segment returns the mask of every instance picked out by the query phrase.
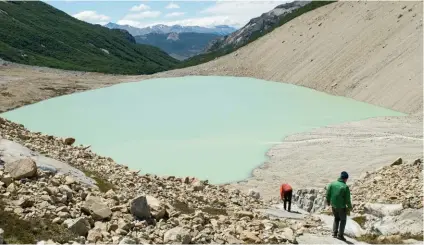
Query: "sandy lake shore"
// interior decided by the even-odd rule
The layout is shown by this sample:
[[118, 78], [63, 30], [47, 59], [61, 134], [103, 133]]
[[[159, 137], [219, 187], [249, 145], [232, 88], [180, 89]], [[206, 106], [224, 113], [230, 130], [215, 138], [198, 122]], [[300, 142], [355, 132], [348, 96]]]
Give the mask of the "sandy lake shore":
[[422, 125], [423, 86], [422, 35], [422, 2], [338, 2], [305, 14], [265, 36], [233, 53], [202, 65], [150, 75], [130, 76], [78, 72], [36, 67], [0, 62], [0, 112], [6, 111], [57, 96], [114, 85], [124, 82], [139, 81], [151, 78], [186, 76], [193, 75], [214, 75], [251, 77], [279, 82], [286, 82], [311, 88], [331, 94], [343, 96], [410, 114], [406, 117], [376, 118], [326, 127], [288, 137], [268, 151], [269, 161], [253, 171], [253, 178], [231, 185], [246, 190], [253, 188], [260, 190], [264, 197], [271, 197], [278, 193], [278, 185], [283, 181], [288, 181], [296, 187], [319, 187], [336, 177], [342, 169], [351, 173], [352, 179], [358, 178], [361, 173], [388, 164], [401, 157], [405, 160], [410, 161], [423, 156]]

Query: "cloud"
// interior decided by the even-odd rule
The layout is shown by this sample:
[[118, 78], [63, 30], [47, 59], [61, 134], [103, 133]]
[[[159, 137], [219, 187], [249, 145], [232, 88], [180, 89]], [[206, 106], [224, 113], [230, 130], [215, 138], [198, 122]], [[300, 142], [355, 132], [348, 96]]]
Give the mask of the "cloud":
[[165, 17], [170, 18], [183, 16], [186, 14], [183, 12], [171, 12], [173, 13], [169, 13], [165, 15]]
[[105, 15], [99, 14], [95, 11], [91, 11], [87, 10], [88, 11], [83, 11], [73, 15], [73, 17], [77, 18], [77, 19], [85, 21], [91, 23], [96, 24], [100, 24], [102, 25], [107, 23], [110, 19], [110, 17]]
[[[289, 1], [237, 1], [219, 0], [214, 5], [199, 11], [199, 17], [194, 16], [194, 17], [178, 20], [147, 22], [140, 22], [135, 18], [132, 19], [124, 18], [117, 23], [120, 24], [125, 24], [141, 28], [158, 24], [173, 25], [202, 26], [207, 27], [211, 27], [219, 25], [227, 25], [240, 28], [245, 25], [251, 19], [257, 17], [266, 12], [270, 11], [278, 5], [282, 4]], [[164, 15], [169, 18], [178, 16], [168, 16], [174, 13]]]
[[144, 4], [142, 4], [134, 6], [129, 10], [135, 12], [149, 10], [150, 8], [149, 6]]
[[232, 20], [231, 23], [235, 26], [240, 27], [244, 25], [251, 19], [259, 16], [263, 13], [270, 11], [278, 5], [282, 4], [289, 1], [221, 1], [216, 1], [216, 4], [201, 11], [200, 13], [205, 16], [205, 14], [218, 17], [219, 16], [223, 16]]
[[170, 3], [164, 8], [169, 9], [176, 9], [180, 8], [179, 5], [178, 5], [174, 3]]
[[124, 20], [137, 20], [149, 18], [156, 18], [160, 16], [161, 14], [161, 12], [159, 11], [146, 11], [142, 12], [136, 13], [126, 15], [123, 19]]

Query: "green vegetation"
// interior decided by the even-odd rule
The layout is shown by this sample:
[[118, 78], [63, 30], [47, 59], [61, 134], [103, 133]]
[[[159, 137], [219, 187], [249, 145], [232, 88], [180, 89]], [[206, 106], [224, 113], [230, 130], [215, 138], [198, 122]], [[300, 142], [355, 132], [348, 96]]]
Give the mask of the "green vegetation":
[[46, 218], [34, 218], [27, 220], [23, 220], [19, 218], [16, 214], [12, 212], [8, 212], [4, 211], [6, 205], [1, 198], [0, 200], [0, 226], [4, 231], [4, 239], [7, 244], [33, 244], [41, 240], [46, 240], [51, 239], [57, 242], [62, 243], [67, 242], [71, 240], [75, 240], [77, 236], [69, 231], [63, 226], [56, 224], [52, 223], [50, 219]]
[[22, 1], [6, 2], [0, 1], [0, 58], [10, 61], [29, 65], [44, 66], [63, 69], [122, 74], [149, 74], [173, 68], [179, 62], [154, 46], [136, 44], [134, 39], [128, 32], [120, 30], [113, 30], [97, 25], [92, 25], [74, 18], [59, 10], [41, 1]]
[[[218, 35], [209, 33], [188, 33], [168, 34], [150, 33], [145, 35], [139, 36], [134, 36], [137, 43], [150, 45], [158, 47], [166, 52], [171, 55], [177, 55], [183, 58], [187, 58], [200, 53], [204, 50], [210, 41], [214, 39], [219, 37]], [[174, 36], [176, 39], [168, 38], [169, 36]]]
[[91, 178], [96, 181], [97, 186], [98, 186], [100, 191], [102, 192], [106, 192], [112, 189], [113, 191], [115, 188], [115, 186], [111, 183], [106, 180], [102, 177], [100, 176], [96, 173], [92, 171], [79, 167], [78, 167], [86, 176]]
[[[252, 34], [249, 39], [246, 45], [267, 34], [268, 33], [292, 20], [293, 19], [303, 14], [328, 4], [336, 2], [337, 1], [312, 1], [312, 2], [304, 6], [297, 9], [281, 18], [277, 24], [271, 28], [267, 30], [259, 30]], [[208, 53], [199, 55], [192, 57], [181, 63], [176, 67], [180, 68], [192, 66], [204, 63], [225, 55], [230, 53], [244, 46], [244, 45], [238, 47], [228, 46], [219, 49]]]

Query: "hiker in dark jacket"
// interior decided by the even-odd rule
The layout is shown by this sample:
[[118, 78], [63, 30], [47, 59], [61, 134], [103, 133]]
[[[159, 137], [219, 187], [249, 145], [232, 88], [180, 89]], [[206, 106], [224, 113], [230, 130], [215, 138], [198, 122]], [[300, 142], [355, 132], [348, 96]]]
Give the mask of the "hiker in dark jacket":
[[334, 216], [333, 231], [333, 237], [337, 238], [341, 240], [345, 241], [344, 235], [345, 225], [346, 227], [347, 214], [352, 208], [350, 191], [346, 183], [349, 177], [347, 172], [342, 171], [339, 180], [335, 181], [328, 185], [327, 190], [326, 197], [327, 205], [332, 207], [332, 212]]

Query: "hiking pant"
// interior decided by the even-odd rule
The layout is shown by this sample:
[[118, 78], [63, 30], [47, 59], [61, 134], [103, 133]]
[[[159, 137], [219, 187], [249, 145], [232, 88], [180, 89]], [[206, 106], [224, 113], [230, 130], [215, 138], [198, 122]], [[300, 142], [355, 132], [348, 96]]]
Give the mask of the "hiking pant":
[[344, 237], [344, 232], [346, 224], [347, 214], [347, 209], [345, 208], [336, 208], [332, 207], [332, 212], [334, 216], [333, 229], [333, 235], [336, 236], [340, 237]]
[[[292, 191], [288, 191], [284, 193], [284, 210], [288, 210], [290, 213], [291, 209], [292, 193]], [[288, 209], [286, 209], [287, 204], [288, 202]]]

